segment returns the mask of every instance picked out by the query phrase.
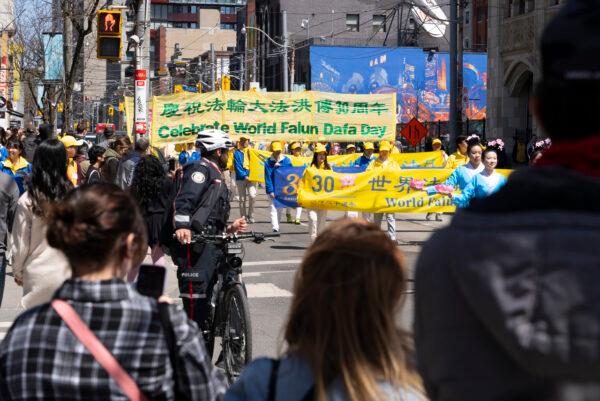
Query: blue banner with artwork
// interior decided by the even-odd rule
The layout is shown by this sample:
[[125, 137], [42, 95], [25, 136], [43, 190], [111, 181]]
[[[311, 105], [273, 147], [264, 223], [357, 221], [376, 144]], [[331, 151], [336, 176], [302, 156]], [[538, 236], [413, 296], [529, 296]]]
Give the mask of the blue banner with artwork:
[[[365, 94], [397, 92], [397, 122], [408, 123], [414, 116], [420, 121], [447, 121], [449, 114], [449, 55], [445, 53], [428, 53], [419, 48], [368, 48], [317, 46], [311, 46], [310, 51], [311, 75], [311, 89], [327, 92]], [[464, 53], [463, 66], [464, 97], [463, 105], [467, 118], [474, 120], [485, 119], [487, 109], [487, 53]]]

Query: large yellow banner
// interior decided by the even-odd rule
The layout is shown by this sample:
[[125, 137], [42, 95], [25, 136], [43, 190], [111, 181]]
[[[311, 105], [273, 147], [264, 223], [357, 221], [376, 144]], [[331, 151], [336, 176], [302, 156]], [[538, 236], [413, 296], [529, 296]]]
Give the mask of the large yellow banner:
[[[429, 196], [426, 192], [412, 189], [410, 185], [411, 180], [425, 180], [425, 186], [441, 184], [455, 171], [451, 169], [397, 169], [368, 171], [357, 174], [351, 174], [337, 173], [330, 170], [319, 170], [315, 168], [307, 168], [298, 184], [298, 205], [312, 209], [339, 210], [344, 211], [348, 210], [383, 213], [393, 212], [408, 213], [433, 212], [453, 212], [456, 208], [452, 202], [451, 198], [438, 194]], [[512, 170], [497, 170], [501, 174], [506, 175], [510, 174]]]
[[222, 91], [206, 93], [195, 93], [185, 92], [152, 98], [153, 109], [152, 144], [159, 146], [163, 144], [193, 142], [198, 132], [208, 128], [217, 128], [230, 133], [233, 139], [244, 135], [254, 141], [270, 141], [274, 140], [295, 141], [318, 141], [351, 142], [393, 140], [396, 134], [396, 94], [377, 94], [361, 95], [326, 93], [310, 91], [298, 92], [278, 92], [264, 93], [253, 91]]
[[[444, 164], [444, 159], [442, 151], [434, 152], [403, 153], [390, 155], [390, 158], [397, 162], [403, 168], [442, 168]], [[266, 159], [270, 156], [271, 152], [250, 149], [250, 171], [249, 180], [255, 182], [264, 182], [264, 164]], [[328, 161], [332, 166], [341, 167], [348, 167], [353, 166], [355, 162], [363, 154], [357, 153], [356, 154], [344, 155], [328, 156]], [[308, 167], [312, 161], [312, 157], [295, 157], [290, 155], [286, 155], [291, 161], [293, 166], [297, 167], [304, 166]], [[374, 159], [379, 155], [375, 154]]]

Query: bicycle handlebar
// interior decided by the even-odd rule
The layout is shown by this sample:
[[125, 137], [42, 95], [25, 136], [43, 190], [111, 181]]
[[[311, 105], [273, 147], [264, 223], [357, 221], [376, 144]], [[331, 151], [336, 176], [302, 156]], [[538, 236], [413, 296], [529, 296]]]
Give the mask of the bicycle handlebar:
[[225, 233], [217, 234], [210, 234], [198, 233], [192, 235], [192, 242], [211, 242], [224, 243], [235, 242], [246, 239], [252, 239], [257, 243], [262, 242], [267, 238], [271, 238], [280, 237], [280, 233], [272, 233], [248, 232], [250, 233], [230, 234]]

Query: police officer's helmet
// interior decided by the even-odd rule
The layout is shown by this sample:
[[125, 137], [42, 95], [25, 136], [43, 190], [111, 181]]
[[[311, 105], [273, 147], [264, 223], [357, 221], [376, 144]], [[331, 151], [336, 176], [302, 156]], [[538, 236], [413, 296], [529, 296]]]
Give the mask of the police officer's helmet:
[[234, 147], [234, 144], [227, 133], [221, 130], [217, 129], [207, 129], [199, 132], [197, 137], [196, 144], [200, 144], [209, 152], [217, 149], [230, 148]]

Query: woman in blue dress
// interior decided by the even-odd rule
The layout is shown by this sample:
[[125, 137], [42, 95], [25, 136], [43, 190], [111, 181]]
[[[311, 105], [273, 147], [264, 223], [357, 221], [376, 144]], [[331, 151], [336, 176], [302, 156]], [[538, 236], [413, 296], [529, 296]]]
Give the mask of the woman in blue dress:
[[498, 149], [490, 146], [483, 153], [483, 163], [484, 169], [480, 173], [476, 174], [468, 185], [464, 188], [460, 194], [450, 194], [455, 205], [462, 208], [467, 207], [473, 198], [480, 199], [488, 196], [498, 191], [506, 182], [506, 178], [502, 175], [495, 171], [498, 161]]
[[[469, 162], [457, 168], [443, 184], [450, 185], [455, 188], [458, 187], [461, 191], [465, 189], [475, 175], [483, 171], [484, 167], [481, 162], [483, 149], [478, 136], [474, 135], [468, 139], [467, 154], [469, 158]], [[433, 195], [438, 193], [433, 185], [425, 189], [428, 195]]]

